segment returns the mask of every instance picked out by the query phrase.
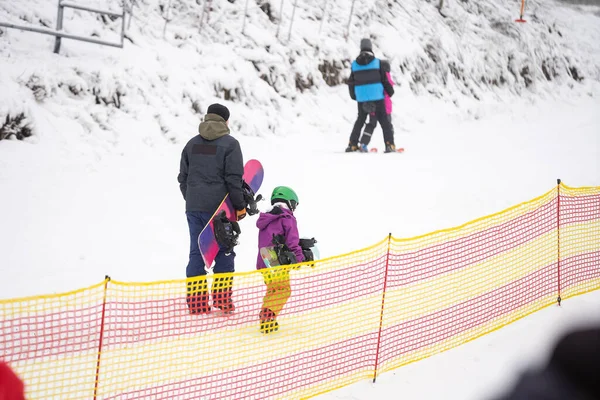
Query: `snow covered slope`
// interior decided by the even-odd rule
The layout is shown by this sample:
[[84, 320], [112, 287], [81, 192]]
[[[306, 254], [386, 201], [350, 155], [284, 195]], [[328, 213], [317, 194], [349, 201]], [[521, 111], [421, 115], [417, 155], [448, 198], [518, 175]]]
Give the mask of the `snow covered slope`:
[[[24, 117], [16, 126], [30, 125], [34, 137], [69, 141], [72, 136], [82, 137], [93, 148], [113, 149], [116, 143], [131, 140], [136, 143], [181, 142], [191, 134], [210, 102], [223, 100], [236, 115], [231, 125], [236, 133], [254, 136], [316, 130], [324, 134], [346, 129], [355, 112], [343, 83], [362, 36], [372, 36], [376, 54], [391, 61], [393, 76], [401, 86], [395, 99], [398, 130], [417, 120], [430, 119], [449, 112], [481, 118], [481, 103], [498, 102], [505, 105], [517, 96], [533, 99], [562, 95], [561, 88], [583, 96], [598, 92], [595, 88], [600, 78], [600, 27], [598, 17], [581, 6], [559, 7], [557, 2], [528, 1], [527, 24], [514, 24], [520, 5], [515, 1], [468, 0], [448, 2], [438, 11], [438, 2], [370, 0], [357, 3], [351, 21], [349, 38], [345, 39], [351, 1], [299, 0], [292, 25], [293, 3], [273, 0], [250, 1], [244, 22], [245, 1], [131, 0], [133, 15], [123, 50], [64, 39], [61, 55], [52, 54], [53, 37], [3, 28], [0, 32], [0, 119]], [[55, 27], [56, 2], [44, 0], [1, 1], [0, 20], [41, 27]], [[116, 42], [122, 22], [84, 11], [66, 9], [64, 31]], [[120, 0], [77, 0], [82, 4], [119, 12]], [[437, 99], [434, 110], [429, 100]], [[333, 113], [341, 107], [346, 111]]]

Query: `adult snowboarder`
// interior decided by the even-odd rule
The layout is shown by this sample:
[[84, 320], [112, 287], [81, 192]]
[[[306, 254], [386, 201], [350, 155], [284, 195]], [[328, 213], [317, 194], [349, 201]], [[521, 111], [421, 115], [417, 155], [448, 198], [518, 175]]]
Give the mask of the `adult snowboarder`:
[[360, 47], [360, 53], [351, 66], [351, 74], [348, 81], [349, 91], [351, 98], [357, 101], [358, 111], [358, 115], [351, 134], [346, 152], [359, 151], [358, 142], [360, 134], [369, 113], [374, 112], [377, 119], [382, 128], [385, 142], [385, 152], [395, 152], [394, 135], [393, 126], [386, 113], [384, 98], [384, 93], [386, 93], [391, 97], [394, 93], [393, 87], [388, 80], [385, 69], [380, 60], [374, 56], [371, 40], [366, 38], [361, 40]]
[[[188, 142], [182, 151], [178, 180], [181, 192], [186, 202], [186, 212], [190, 235], [190, 251], [186, 274], [188, 278], [195, 277], [199, 279], [188, 282], [187, 304], [191, 313], [209, 313], [211, 309], [207, 285], [205, 265], [198, 246], [198, 237], [228, 192], [239, 221], [245, 217], [247, 204], [244, 197], [242, 185], [242, 178], [244, 170], [243, 155], [238, 141], [230, 135], [228, 124], [230, 113], [226, 106], [216, 103], [209, 106], [204, 120], [199, 126], [199, 134]], [[234, 307], [231, 297], [232, 277], [215, 277], [212, 288], [213, 306], [227, 312], [233, 311]], [[218, 274], [234, 272], [235, 252], [221, 249], [215, 258], [214, 273]]]
[[[372, 134], [377, 126], [377, 118], [375, 112], [371, 112], [369, 115], [369, 122], [366, 124], [359, 142], [359, 152], [369, 152], [368, 146], [372, 138]], [[384, 92], [384, 100], [387, 117], [391, 124], [392, 118], [392, 101], [390, 97], [387, 92]], [[389, 62], [381, 59], [381, 64], [382, 68], [385, 72], [388, 81], [393, 87], [394, 82], [391, 76], [391, 71]]]

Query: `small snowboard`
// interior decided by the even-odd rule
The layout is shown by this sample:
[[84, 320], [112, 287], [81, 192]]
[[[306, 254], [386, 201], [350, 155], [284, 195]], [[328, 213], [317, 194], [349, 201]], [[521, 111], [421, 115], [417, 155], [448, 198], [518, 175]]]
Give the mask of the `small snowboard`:
[[[208, 272], [212, 268], [214, 260], [220, 248], [215, 236], [214, 225], [215, 217], [223, 212], [230, 221], [236, 221], [236, 213], [228, 194], [227, 194], [211, 218], [209, 222], [202, 231], [198, 238], [198, 245], [203, 259], [205, 263], [205, 268]], [[244, 169], [243, 179], [255, 194], [258, 190], [263, 182], [264, 172], [262, 165], [258, 160], [252, 159], [245, 164]]]
[[[281, 264], [277, 255], [276, 246], [268, 246], [260, 248], [260, 253], [261, 257], [267, 268], [275, 267], [281, 265]], [[317, 246], [313, 243], [311, 247], [307, 248], [312, 251], [313, 257], [312, 261], [320, 259], [320, 254]]]

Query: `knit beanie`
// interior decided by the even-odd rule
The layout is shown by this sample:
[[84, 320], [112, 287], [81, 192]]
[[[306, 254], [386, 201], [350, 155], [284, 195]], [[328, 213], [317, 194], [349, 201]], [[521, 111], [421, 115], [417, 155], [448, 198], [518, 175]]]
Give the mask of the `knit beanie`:
[[360, 51], [367, 51], [372, 52], [372, 44], [370, 39], [366, 38], [365, 38], [361, 40], [360, 45]]
[[213, 103], [215, 104], [212, 104], [208, 107], [207, 114], [216, 114], [220, 116], [226, 121], [228, 121], [230, 114], [230, 113], [227, 107], [218, 103]]

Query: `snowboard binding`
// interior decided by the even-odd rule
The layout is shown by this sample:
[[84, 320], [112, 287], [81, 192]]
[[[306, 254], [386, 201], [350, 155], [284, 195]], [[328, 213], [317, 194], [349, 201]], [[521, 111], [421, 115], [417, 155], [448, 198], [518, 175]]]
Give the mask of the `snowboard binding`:
[[241, 232], [240, 228], [238, 223], [234, 221], [230, 221], [227, 217], [225, 211], [222, 211], [219, 215], [215, 217], [214, 222], [214, 230], [215, 238], [217, 242], [220, 246], [224, 248], [227, 253], [231, 252], [238, 243], [238, 239]]
[[[281, 235], [273, 235], [273, 243], [277, 259], [280, 265], [286, 265], [298, 263], [296, 256], [285, 243], [284, 237]], [[312, 250], [317, 242], [315, 238], [301, 238], [299, 241], [299, 245], [302, 250], [305, 262], [308, 261], [314, 261], [315, 258]]]
[[257, 202], [262, 200], [262, 195], [260, 194], [256, 196], [254, 192], [246, 182], [242, 179], [242, 187], [244, 199], [247, 203], [246, 210], [247, 214], [251, 216], [260, 213], [257, 206]]
[[272, 243], [273, 243], [279, 264], [282, 265], [296, 264], [297, 260], [295, 255], [289, 248], [285, 243], [285, 239], [283, 235], [273, 235], [273, 239]]
[[301, 247], [304, 257], [304, 261], [314, 261], [315, 258], [312, 250], [317, 242], [315, 238], [301, 238], [299, 241], [299, 246]]

